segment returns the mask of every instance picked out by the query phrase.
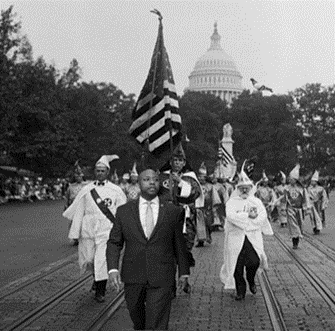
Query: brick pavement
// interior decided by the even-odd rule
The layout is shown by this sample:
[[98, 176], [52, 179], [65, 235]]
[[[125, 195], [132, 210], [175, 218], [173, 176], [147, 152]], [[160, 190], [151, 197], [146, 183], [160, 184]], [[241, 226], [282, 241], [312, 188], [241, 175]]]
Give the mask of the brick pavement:
[[[289, 331], [308, 330], [312, 331], [327, 330], [331, 331], [335, 330], [335, 314], [321, 296], [306, 278], [297, 266], [291, 259], [282, 249], [274, 237], [269, 237], [266, 241], [267, 255], [270, 262], [270, 268], [267, 273], [274, 293], [284, 316], [285, 322]], [[331, 261], [327, 261], [318, 251], [317, 253], [307, 241], [301, 240], [299, 247], [295, 252], [312, 270], [316, 271], [332, 292], [335, 293], [335, 284], [333, 278], [335, 271], [335, 264]], [[282, 229], [275, 223], [272, 228], [291, 246], [292, 244], [288, 234], [288, 229]]]
[[[264, 300], [260, 289], [255, 296], [248, 293], [244, 302], [235, 302], [232, 297], [233, 291], [224, 290], [219, 279], [219, 271], [222, 264], [223, 232], [216, 232], [214, 236], [213, 245], [202, 248], [194, 248], [194, 253], [197, 263], [190, 280], [193, 285], [191, 296], [180, 294], [173, 303], [170, 321], [170, 331], [230, 330], [234, 331], [249, 330], [273, 330]], [[335, 330], [335, 314], [310, 283], [291, 258], [281, 247], [275, 237], [265, 237], [265, 248], [269, 262], [269, 269], [267, 273], [271, 286], [283, 315], [288, 331], [317, 331], [326, 330], [331, 331]], [[302, 257], [314, 270], [319, 270], [323, 277], [329, 277], [328, 281], [323, 280], [335, 294], [335, 288], [333, 277], [335, 270], [335, 265], [324, 259], [303, 240], [300, 247], [296, 253]], [[132, 330], [132, 324], [125, 303], [105, 326], [102, 330]], [[281, 229], [278, 224], [273, 224], [273, 230], [283, 236], [286, 242], [290, 243], [287, 229]]]
[[[173, 303], [170, 320], [170, 331], [225, 330], [262, 330], [271, 331], [272, 327], [261, 291], [259, 290], [255, 296], [247, 292], [246, 298], [244, 302], [236, 302], [232, 297], [234, 291], [228, 290], [224, 290], [219, 278], [219, 273], [223, 260], [223, 244], [224, 232], [215, 232], [213, 235], [213, 241], [212, 245], [201, 248], [194, 248], [194, 254], [196, 261], [196, 265], [190, 278], [190, 283], [193, 284], [191, 295], [179, 294]], [[105, 326], [102, 330], [132, 330], [132, 324], [127, 310], [124, 303], [123, 305]]]
[[[219, 273], [223, 260], [223, 232], [215, 232], [213, 236], [213, 243], [202, 248], [194, 248], [194, 255], [197, 262], [190, 278], [192, 289], [191, 295], [179, 294], [173, 302], [170, 321], [170, 331], [211, 330], [230, 330], [234, 331], [249, 330], [273, 330], [261, 289], [254, 296], [248, 292], [244, 302], [236, 302], [232, 297], [234, 291], [224, 290], [219, 278]], [[329, 307], [278, 243], [274, 237], [265, 237], [265, 249], [268, 256], [270, 268], [267, 273], [289, 331], [308, 331], [335, 330], [335, 314]], [[75, 330], [81, 331], [91, 323], [104, 305], [97, 304], [93, 299], [93, 294], [88, 292], [91, 284], [91, 279], [87, 284], [28, 327], [27, 330]], [[335, 286], [332, 277], [335, 271], [335, 265], [331, 263], [317, 254], [303, 241], [300, 249], [296, 251], [314, 270], [322, 270], [322, 276], [330, 278], [326, 282], [335, 294]], [[124, 303], [122, 306], [103, 328], [103, 330], [132, 330], [132, 324], [127, 310]], [[279, 233], [289, 242], [287, 229], [280, 229], [278, 225], [273, 224], [274, 231]], [[25, 310], [26, 300], [15, 301], [15, 312]], [[52, 288], [59, 281], [63, 282], [62, 277], [55, 279], [53, 275], [44, 280], [49, 280]], [[77, 279], [78, 275], [78, 268], [76, 264], [67, 274]], [[30, 298], [36, 297], [37, 291], [28, 295], [30, 304], [36, 302]], [[108, 299], [115, 295], [108, 283]], [[8, 300], [2, 309], [13, 311], [8, 305]], [[48, 292], [42, 287], [42, 294]]]

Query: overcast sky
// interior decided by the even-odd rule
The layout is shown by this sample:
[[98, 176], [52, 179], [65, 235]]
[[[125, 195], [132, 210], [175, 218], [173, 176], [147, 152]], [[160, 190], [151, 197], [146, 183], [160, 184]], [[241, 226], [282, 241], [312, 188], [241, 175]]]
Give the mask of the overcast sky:
[[285, 93], [308, 83], [318, 82], [327, 86], [335, 83], [335, 2], [326, 0], [314, 1], [133, 1], [96, 0], [11, 1], [1, 0], [0, 9], [6, 9], [12, 4], [22, 22], [22, 29], [32, 44], [35, 58], [42, 55], [47, 62], [54, 62], [58, 70], [68, 67], [71, 60], [76, 57], [83, 70], [83, 80], [110, 82], [117, 86], [126, 93], [134, 93], [138, 96], [148, 73], [152, 54], [157, 35], [158, 23], [157, 17], [149, 11], [155, 7], [162, 12], [165, 43], [170, 59], [178, 93], [181, 94], [188, 83], [188, 77], [197, 59], [205, 53], [209, 47], [214, 22], [217, 21], [222, 46], [227, 53], [232, 56], [238, 69], [243, 77], [243, 88], [250, 88], [251, 77], [273, 88], [275, 93]]

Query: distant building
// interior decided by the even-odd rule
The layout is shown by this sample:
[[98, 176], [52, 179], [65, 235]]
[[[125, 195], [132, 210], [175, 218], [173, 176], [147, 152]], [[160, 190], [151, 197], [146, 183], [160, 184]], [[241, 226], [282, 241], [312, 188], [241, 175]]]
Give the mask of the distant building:
[[220, 43], [221, 37], [218, 33], [217, 24], [215, 21], [214, 27], [214, 31], [211, 37], [211, 42], [210, 47], [204, 55], [198, 59], [189, 77], [189, 86], [184, 91], [196, 91], [213, 94], [219, 97], [223, 100], [226, 100], [229, 105], [242, 91], [242, 76], [237, 69], [232, 57], [223, 50]]

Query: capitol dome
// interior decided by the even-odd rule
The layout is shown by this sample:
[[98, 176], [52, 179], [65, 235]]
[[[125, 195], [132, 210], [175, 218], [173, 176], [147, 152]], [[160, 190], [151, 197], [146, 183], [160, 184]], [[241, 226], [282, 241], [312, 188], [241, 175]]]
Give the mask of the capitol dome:
[[198, 59], [189, 77], [189, 86], [184, 91], [196, 91], [213, 94], [219, 97], [223, 100], [226, 100], [229, 105], [242, 91], [242, 76], [236, 66], [232, 57], [223, 50], [220, 43], [221, 37], [218, 33], [217, 28], [217, 22], [214, 25], [214, 31], [211, 37], [211, 42], [210, 47], [204, 55]]

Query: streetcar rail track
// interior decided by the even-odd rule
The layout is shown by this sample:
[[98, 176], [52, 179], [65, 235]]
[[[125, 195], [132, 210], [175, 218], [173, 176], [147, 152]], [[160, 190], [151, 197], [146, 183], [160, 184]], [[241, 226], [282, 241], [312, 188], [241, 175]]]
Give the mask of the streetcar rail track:
[[309, 243], [320, 251], [324, 254], [330, 259], [335, 262], [335, 250], [331, 248], [318, 239], [314, 236], [310, 234], [306, 233], [304, 233], [304, 240], [308, 241]]
[[84, 331], [97, 331], [101, 330], [104, 325], [108, 322], [120, 307], [124, 301], [125, 300], [124, 295], [124, 289], [122, 289], [113, 300], [108, 303], [104, 308], [97, 316], [94, 320]]
[[49, 269], [50, 267], [50, 270], [36, 274], [35, 276], [30, 277], [27, 280], [16, 286], [15, 285], [16, 282], [13, 282], [13, 288], [6, 289], [6, 285], [2, 290], [1, 288], [0, 301], [11, 295], [20, 291], [26, 287], [50, 275], [71, 264], [76, 256], [78, 254], [74, 254], [70, 256], [65, 261], [58, 265], [45, 268], [45, 270]]
[[292, 258], [296, 263], [299, 268], [304, 275], [309, 281], [316, 290], [329, 306], [331, 310], [335, 313], [335, 295], [331, 289], [327, 285], [307, 266], [305, 264], [302, 260], [296, 253], [296, 252], [291, 250], [291, 248], [279, 235], [275, 233], [274, 235], [277, 239], [280, 244], [284, 249]]
[[56, 293], [56, 294], [47, 299], [45, 302], [33, 310], [24, 315], [20, 318], [10, 325], [4, 328], [3, 331], [22, 330], [48, 311], [54, 307], [71, 294], [76, 291], [87, 283], [92, 277], [91, 275], [87, 275], [82, 277], [78, 280], [72, 283]]
[[283, 314], [277, 301], [274, 293], [272, 290], [266, 271], [262, 271], [258, 276], [259, 283], [261, 288], [266, 305], [269, 315], [272, 326], [274, 331], [288, 331], [285, 323]]

